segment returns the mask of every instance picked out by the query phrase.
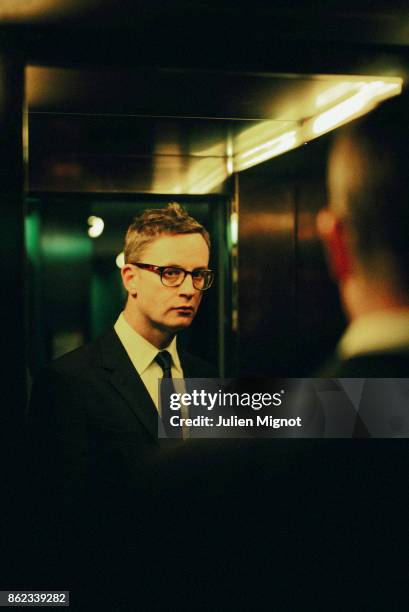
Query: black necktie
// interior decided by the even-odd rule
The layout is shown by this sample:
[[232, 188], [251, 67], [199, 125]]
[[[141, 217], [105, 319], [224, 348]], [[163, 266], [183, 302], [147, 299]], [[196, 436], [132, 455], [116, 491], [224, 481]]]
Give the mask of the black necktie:
[[160, 352], [156, 355], [155, 360], [159, 365], [163, 372], [163, 377], [160, 383], [160, 397], [161, 415], [164, 428], [168, 438], [182, 438], [182, 427], [178, 426], [172, 426], [169, 419], [173, 416], [180, 416], [180, 413], [170, 409], [170, 394], [174, 393], [175, 391], [172, 380], [171, 368], [172, 360], [170, 353], [165, 350]]

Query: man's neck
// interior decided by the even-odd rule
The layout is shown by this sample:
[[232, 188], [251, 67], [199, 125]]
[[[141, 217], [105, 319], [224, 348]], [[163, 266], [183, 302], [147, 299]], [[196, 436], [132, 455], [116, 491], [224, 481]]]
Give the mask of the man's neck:
[[141, 336], [151, 344], [160, 350], [162, 350], [169, 346], [175, 335], [167, 331], [145, 325], [128, 309], [124, 308], [124, 317], [128, 324]]
[[377, 283], [371, 282], [358, 276], [352, 276], [345, 281], [341, 287], [341, 295], [344, 307], [351, 322], [363, 316], [374, 313], [384, 311], [394, 311], [407, 310], [409, 307], [409, 296], [400, 293], [395, 290], [386, 283], [381, 281]]

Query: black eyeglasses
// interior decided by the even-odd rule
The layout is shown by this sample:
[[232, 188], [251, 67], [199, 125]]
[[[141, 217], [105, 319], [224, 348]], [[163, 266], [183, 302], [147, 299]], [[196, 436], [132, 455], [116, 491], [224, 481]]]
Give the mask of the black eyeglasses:
[[158, 266], [144, 263], [134, 262], [126, 262], [138, 267], [155, 273], [160, 275], [161, 281], [164, 286], [171, 287], [177, 287], [182, 285], [187, 275], [191, 275], [194, 288], [201, 291], [205, 291], [211, 287], [214, 277], [214, 271], [207, 269], [197, 269], [192, 271], [188, 271], [182, 268], [171, 266]]

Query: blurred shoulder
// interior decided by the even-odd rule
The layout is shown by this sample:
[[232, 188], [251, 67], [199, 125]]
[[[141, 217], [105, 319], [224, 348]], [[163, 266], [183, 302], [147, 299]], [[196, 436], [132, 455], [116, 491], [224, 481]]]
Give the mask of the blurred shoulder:
[[409, 374], [409, 350], [391, 352], [363, 354], [344, 360], [334, 357], [323, 366], [318, 373], [318, 377], [329, 378], [369, 378], [373, 377], [386, 378], [406, 378]]

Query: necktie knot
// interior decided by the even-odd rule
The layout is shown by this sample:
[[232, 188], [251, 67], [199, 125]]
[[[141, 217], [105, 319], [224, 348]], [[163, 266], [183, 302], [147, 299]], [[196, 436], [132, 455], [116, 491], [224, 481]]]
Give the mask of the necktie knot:
[[160, 352], [156, 355], [155, 360], [159, 365], [162, 369], [164, 378], [171, 378], [171, 371], [172, 359], [170, 353], [165, 350]]

